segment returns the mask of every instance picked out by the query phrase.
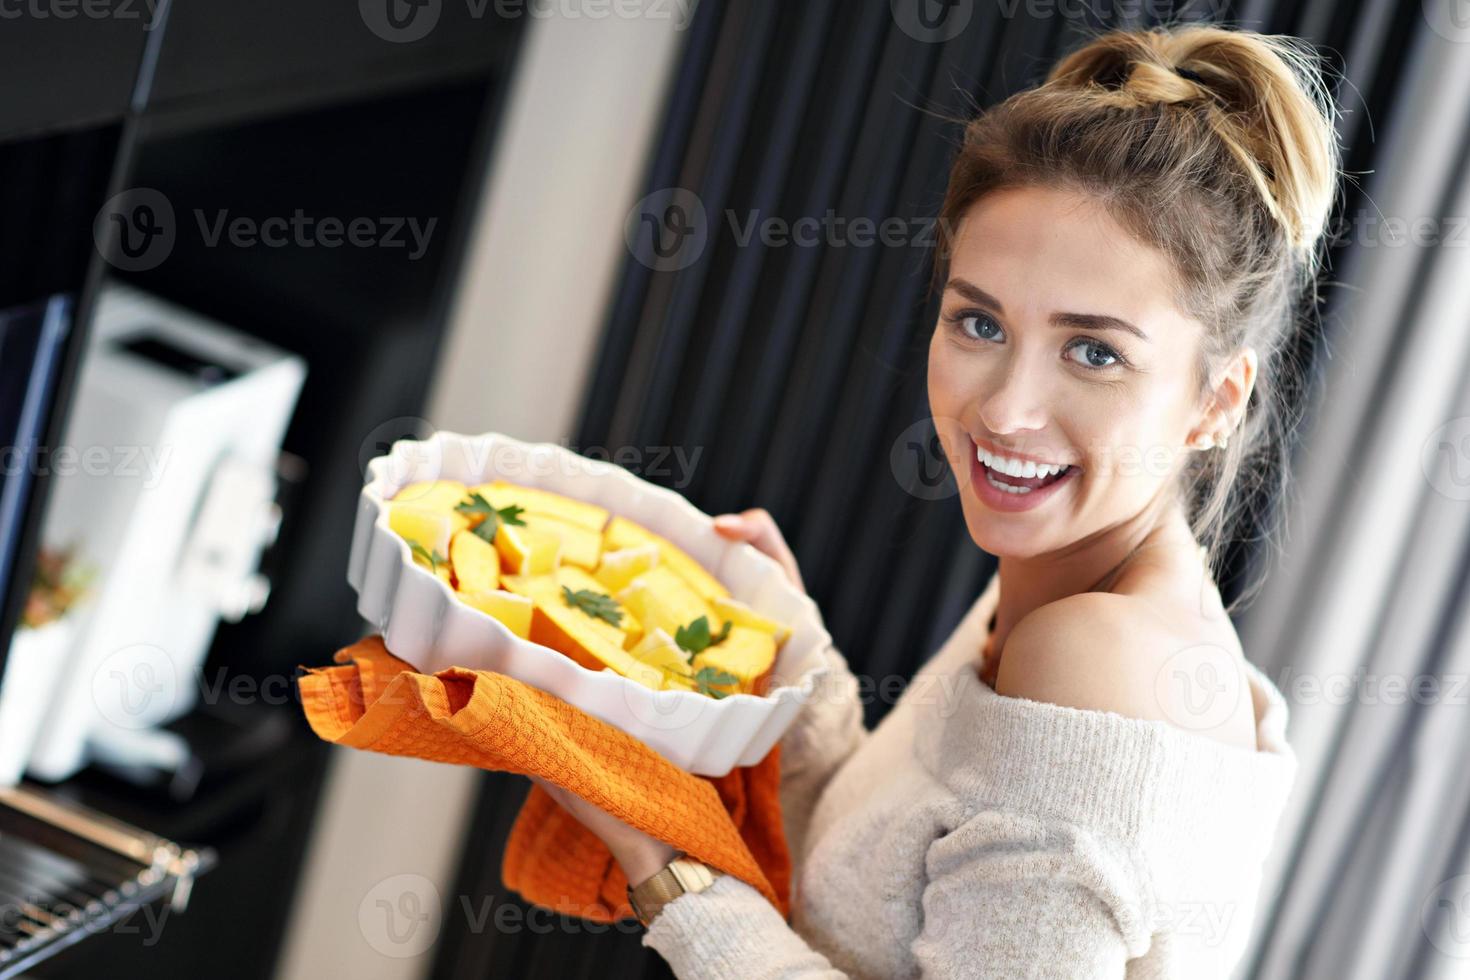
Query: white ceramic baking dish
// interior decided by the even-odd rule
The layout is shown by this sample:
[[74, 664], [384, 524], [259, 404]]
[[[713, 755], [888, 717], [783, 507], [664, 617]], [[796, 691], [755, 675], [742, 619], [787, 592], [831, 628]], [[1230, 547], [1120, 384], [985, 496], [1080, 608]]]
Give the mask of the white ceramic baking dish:
[[[775, 561], [749, 545], [720, 537], [709, 518], [676, 492], [651, 483], [610, 462], [590, 459], [551, 443], [526, 443], [496, 432], [470, 437], [441, 430], [425, 440], [401, 440], [368, 464], [367, 482], [360, 494], [347, 578], [358, 593], [358, 612], [379, 630], [389, 651], [424, 674], [455, 666], [499, 672], [545, 690], [634, 736], [688, 772], [714, 777], [759, 762], [789, 727], [827, 669], [823, 653], [832, 643], [815, 602], [793, 586]], [[611, 670], [590, 670], [557, 651], [518, 637], [494, 618], [458, 600], [445, 583], [412, 560], [408, 543], [389, 529], [386, 501], [415, 482], [447, 478], [471, 485], [498, 478], [549, 490], [600, 505], [663, 535], [691, 555], [740, 599], [761, 613], [792, 626], [792, 633], [779, 650], [767, 695], [735, 694], [719, 699], [684, 690], [653, 691]]]

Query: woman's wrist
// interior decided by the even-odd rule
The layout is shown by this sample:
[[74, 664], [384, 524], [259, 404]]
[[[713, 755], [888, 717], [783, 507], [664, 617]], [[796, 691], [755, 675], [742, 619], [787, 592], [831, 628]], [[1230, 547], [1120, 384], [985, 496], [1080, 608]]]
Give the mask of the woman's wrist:
[[636, 886], [656, 874], [676, 857], [680, 854], [674, 847], [655, 838], [614, 855], [630, 885]]

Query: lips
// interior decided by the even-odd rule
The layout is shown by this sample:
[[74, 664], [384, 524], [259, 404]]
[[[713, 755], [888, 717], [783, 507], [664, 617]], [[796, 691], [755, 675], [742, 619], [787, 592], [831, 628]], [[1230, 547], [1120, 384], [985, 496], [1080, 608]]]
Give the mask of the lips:
[[[1043, 476], [1024, 476], [1005, 473], [1000, 468], [1035, 472], [1035, 468], [1041, 461], [993, 455], [989, 449], [982, 450], [972, 439], [973, 451], [971, 461], [971, 490], [984, 505], [994, 511], [1016, 513], [1035, 509], [1059, 493], [1079, 476], [1080, 470], [1077, 465], [1063, 464], [1061, 471]], [[985, 458], [990, 458], [995, 466], [986, 463]]]
[[1010, 486], [1035, 490], [1065, 478], [1072, 467], [1068, 466], [1058, 473], [1045, 477], [1030, 477], [1012, 476], [987, 466], [982, 461], [981, 466], [987, 476], [997, 482]]

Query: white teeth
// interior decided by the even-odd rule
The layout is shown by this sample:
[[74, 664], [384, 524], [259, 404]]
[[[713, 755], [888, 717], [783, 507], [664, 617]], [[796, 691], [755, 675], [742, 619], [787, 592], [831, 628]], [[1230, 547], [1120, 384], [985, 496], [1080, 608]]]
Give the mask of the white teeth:
[[1067, 467], [1062, 464], [1037, 463], [1029, 460], [1024, 461], [995, 455], [982, 448], [977, 446], [977, 457], [986, 467], [1009, 476], [1025, 478], [1048, 477], [1059, 473]]
[[1009, 493], [1016, 494], [1024, 494], [1032, 492], [1033, 488], [1010, 485], [997, 481], [988, 471], [985, 478], [995, 487]]

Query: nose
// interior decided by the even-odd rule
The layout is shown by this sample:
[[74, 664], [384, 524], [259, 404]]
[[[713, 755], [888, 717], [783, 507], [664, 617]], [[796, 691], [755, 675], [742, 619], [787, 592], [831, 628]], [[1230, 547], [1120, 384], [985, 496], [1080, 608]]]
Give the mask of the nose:
[[1014, 355], [997, 361], [997, 372], [987, 383], [980, 397], [979, 416], [981, 421], [990, 432], [999, 435], [1042, 430], [1046, 425], [1050, 414], [1047, 403], [1048, 386], [1040, 365], [1031, 364], [1028, 359]]

